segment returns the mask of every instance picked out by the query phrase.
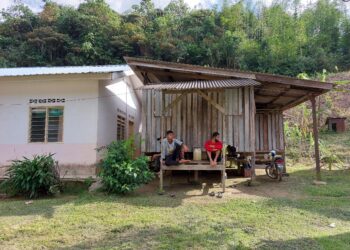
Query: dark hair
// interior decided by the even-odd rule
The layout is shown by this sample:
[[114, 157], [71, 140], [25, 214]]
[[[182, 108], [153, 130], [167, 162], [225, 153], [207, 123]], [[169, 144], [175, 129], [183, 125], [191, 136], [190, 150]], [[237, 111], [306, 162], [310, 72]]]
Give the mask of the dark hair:
[[215, 136], [221, 135], [217, 132], [215, 132], [212, 134], [212, 138], [217, 137]]
[[166, 135], [172, 134], [175, 133], [171, 130], [168, 130], [166, 133]]

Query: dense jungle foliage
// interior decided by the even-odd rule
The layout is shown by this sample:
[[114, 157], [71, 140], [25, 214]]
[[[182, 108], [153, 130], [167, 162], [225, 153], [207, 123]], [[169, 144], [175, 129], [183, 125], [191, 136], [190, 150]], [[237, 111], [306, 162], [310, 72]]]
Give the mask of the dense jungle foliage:
[[342, 1], [320, 0], [314, 4], [305, 6], [298, 0], [291, 1], [277, 0], [272, 5], [266, 6], [263, 1], [225, 1], [221, 8], [205, 9], [191, 9], [181, 0], [173, 0], [163, 9], [156, 9], [151, 0], [142, 0], [139, 5], [135, 5], [128, 12], [121, 14], [113, 11], [104, 0], [87, 0], [75, 8], [59, 5], [52, 1], [46, 0], [42, 12], [34, 13], [24, 5], [18, 4], [1, 12], [0, 33], [0, 67], [75, 65], [95, 65], [124, 63], [123, 56], [144, 56], [157, 59], [203, 65], [224, 67], [296, 76], [300, 72], [311, 74], [325, 70], [332, 72], [350, 68], [350, 19]]

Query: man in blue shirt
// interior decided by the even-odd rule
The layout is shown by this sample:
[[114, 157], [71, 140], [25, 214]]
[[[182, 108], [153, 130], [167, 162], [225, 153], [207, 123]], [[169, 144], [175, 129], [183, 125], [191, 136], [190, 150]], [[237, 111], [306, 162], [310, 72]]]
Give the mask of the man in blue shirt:
[[177, 165], [190, 162], [190, 160], [185, 160], [184, 157], [184, 153], [188, 151], [188, 147], [181, 141], [175, 138], [175, 135], [173, 131], [169, 130], [166, 134], [166, 138], [163, 139], [161, 145], [161, 157], [162, 163], [168, 166]]

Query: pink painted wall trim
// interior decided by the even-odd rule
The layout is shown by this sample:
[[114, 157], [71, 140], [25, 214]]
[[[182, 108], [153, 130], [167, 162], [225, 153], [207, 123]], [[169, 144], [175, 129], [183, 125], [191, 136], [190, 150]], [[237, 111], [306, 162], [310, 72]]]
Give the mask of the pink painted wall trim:
[[77, 164], [82, 165], [92, 165], [96, 163], [97, 159], [96, 144], [65, 144], [55, 143], [41, 144], [43, 143], [33, 144], [30, 143], [26, 144], [18, 144], [14, 145], [8, 144], [0, 144], [0, 166], [7, 165], [11, 164], [11, 160], [17, 159], [21, 159], [23, 156], [27, 157], [31, 157], [34, 155], [50, 153], [55, 153], [54, 157], [60, 164], [69, 165], [73, 165]]

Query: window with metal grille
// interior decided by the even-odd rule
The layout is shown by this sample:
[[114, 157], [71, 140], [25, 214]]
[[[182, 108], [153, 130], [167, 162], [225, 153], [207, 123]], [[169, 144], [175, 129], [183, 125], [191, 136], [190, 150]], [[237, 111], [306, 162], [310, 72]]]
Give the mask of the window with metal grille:
[[30, 135], [30, 142], [62, 142], [63, 136], [63, 107], [40, 107], [36, 108], [31, 108], [31, 114]]
[[126, 121], [125, 117], [118, 115], [117, 118], [117, 140], [125, 140], [125, 133]]

